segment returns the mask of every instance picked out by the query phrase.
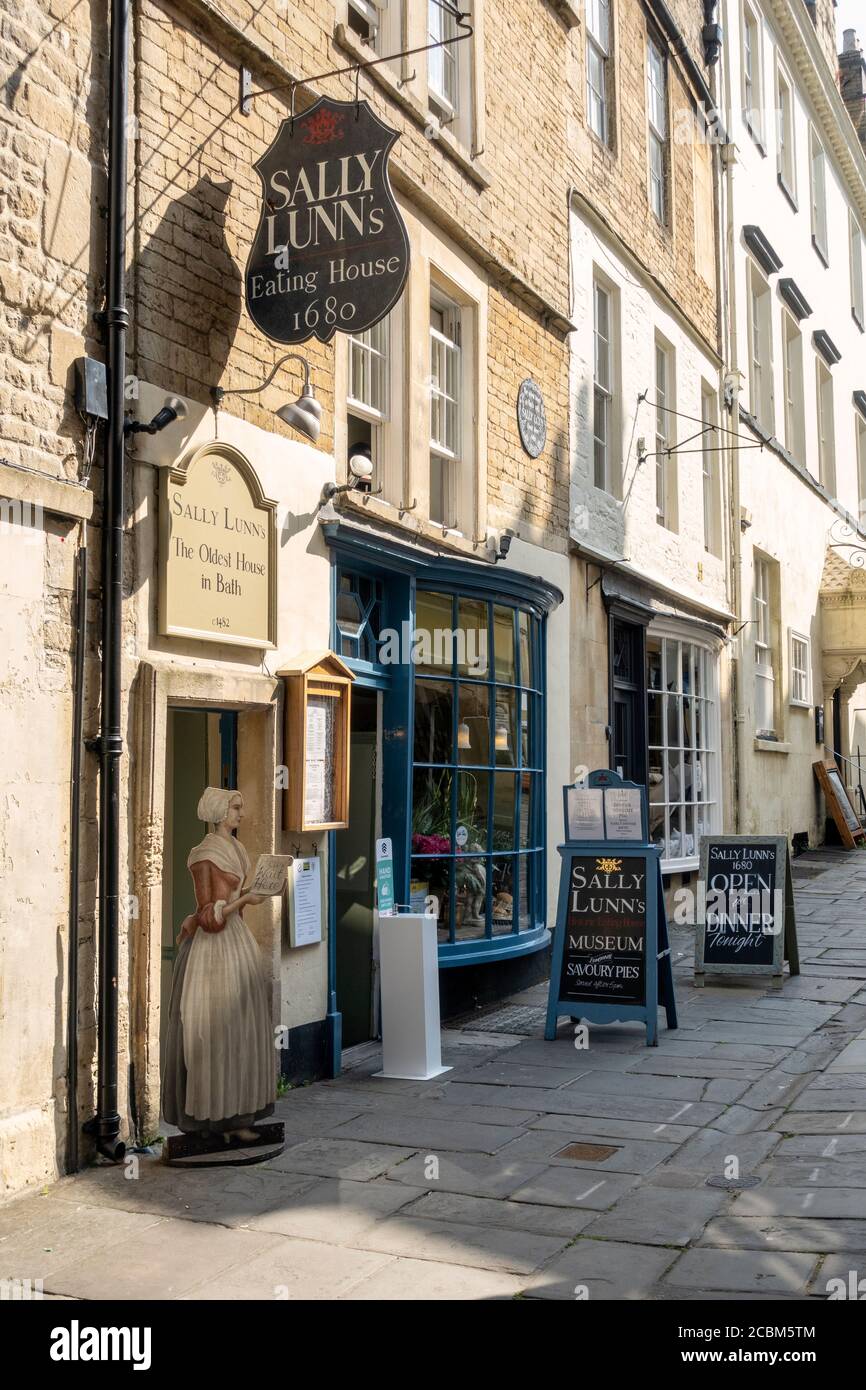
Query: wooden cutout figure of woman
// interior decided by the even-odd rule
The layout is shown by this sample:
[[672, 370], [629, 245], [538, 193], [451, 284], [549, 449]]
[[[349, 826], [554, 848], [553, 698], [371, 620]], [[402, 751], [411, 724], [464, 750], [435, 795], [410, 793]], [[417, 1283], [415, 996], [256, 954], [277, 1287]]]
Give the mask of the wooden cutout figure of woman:
[[233, 833], [244, 817], [243, 798], [237, 791], [208, 787], [199, 801], [197, 816], [214, 827], [190, 853], [187, 862], [194, 882], [197, 910], [182, 922], [179, 950], [174, 965], [162, 1086], [162, 1109], [165, 1120], [185, 1132], [209, 1135], [229, 1147], [259, 1143], [261, 1136], [250, 1125], [273, 1112], [276, 1095], [276, 1074], [269, 985], [264, 958], [242, 915], [245, 907], [259, 904], [265, 899], [241, 890], [251, 868], [247, 852]]

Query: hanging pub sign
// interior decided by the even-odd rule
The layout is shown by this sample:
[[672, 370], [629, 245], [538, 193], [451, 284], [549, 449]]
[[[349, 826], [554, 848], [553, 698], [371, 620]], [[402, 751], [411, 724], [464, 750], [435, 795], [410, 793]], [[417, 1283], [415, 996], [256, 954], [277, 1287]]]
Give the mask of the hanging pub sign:
[[358, 335], [384, 318], [403, 293], [409, 266], [409, 237], [390, 185], [387, 158], [400, 133], [380, 120], [366, 101], [338, 101], [323, 97], [301, 115], [284, 120], [271, 146], [254, 166], [262, 181], [263, 207], [246, 269], [245, 288], [247, 309], [256, 326], [272, 341], [297, 345], [315, 337], [326, 343], [339, 331]]
[[695, 984], [703, 984], [706, 974], [772, 975], [777, 986], [781, 984], [787, 958], [791, 975], [800, 974], [792, 880], [787, 838], [783, 836], [704, 836], [701, 843], [695, 958]]

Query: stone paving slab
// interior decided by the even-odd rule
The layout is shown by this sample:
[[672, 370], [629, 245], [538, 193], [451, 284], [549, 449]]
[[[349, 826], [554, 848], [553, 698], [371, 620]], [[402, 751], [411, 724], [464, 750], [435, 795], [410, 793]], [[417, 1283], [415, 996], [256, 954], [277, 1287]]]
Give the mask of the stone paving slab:
[[216, 1223], [225, 1226], [245, 1226], [257, 1215], [307, 1190], [316, 1182], [313, 1176], [276, 1171], [266, 1164], [239, 1168], [185, 1169], [170, 1167], [157, 1158], [140, 1158], [137, 1178], [128, 1178], [126, 1167], [105, 1166], [85, 1171], [77, 1180], [68, 1180], [51, 1191], [51, 1202], [87, 1202], [96, 1206]]
[[251, 1229], [340, 1245], [347, 1244], [377, 1221], [392, 1215], [422, 1194], [421, 1190], [390, 1183], [346, 1181], [335, 1179], [324, 1179], [252, 1218], [249, 1223]]
[[[488, 1198], [505, 1198], [545, 1169], [547, 1165], [543, 1160], [531, 1161], [509, 1158], [505, 1152], [494, 1157], [473, 1153], [431, 1155], [420, 1153], [388, 1170], [388, 1180], [417, 1188], [441, 1190]], [[431, 1158], [435, 1158], [435, 1171], [431, 1165]]]
[[263, 1165], [267, 1169], [347, 1179], [366, 1180], [380, 1175], [395, 1163], [415, 1152], [412, 1148], [384, 1144], [366, 1143], [348, 1139], [323, 1138], [304, 1141], [287, 1149], [283, 1154]]
[[[350, 1140], [369, 1141], [373, 1144], [403, 1145], [415, 1149], [454, 1151], [475, 1151], [492, 1155], [521, 1134], [522, 1128], [461, 1121], [429, 1120], [420, 1115], [392, 1113], [364, 1115], [341, 1127], [338, 1133]], [[482, 1087], [483, 1092], [499, 1094], [501, 1089]]]
[[684, 1246], [698, 1239], [709, 1221], [729, 1200], [728, 1193], [718, 1189], [676, 1190], [646, 1186], [628, 1194], [610, 1210], [587, 1226], [586, 1235], [592, 1238], [637, 1243], [641, 1245]]
[[510, 1194], [511, 1200], [602, 1211], [607, 1209], [637, 1183], [638, 1176], [612, 1173], [600, 1169], [574, 1168], [552, 1165]]
[[866, 1111], [833, 1112], [812, 1110], [807, 1112], [799, 1112], [789, 1111], [785, 1117], [784, 1131], [789, 1134], [826, 1134], [828, 1139], [837, 1134], [845, 1133], [866, 1135]]
[[731, 1292], [798, 1293], [804, 1295], [817, 1263], [815, 1255], [801, 1252], [758, 1253], [751, 1251], [730, 1251], [693, 1249], [685, 1252], [664, 1277], [667, 1283], [688, 1288], [698, 1288], [712, 1292]]
[[518, 1108], [532, 1108], [552, 1114], [557, 1113], [602, 1118], [636, 1119], [665, 1124], [672, 1123], [688, 1114], [687, 1123], [697, 1126], [711, 1122], [724, 1112], [724, 1105], [698, 1102], [645, 1098], [638, 1096], [608, 1096], [583, 1093], [578, 1082], [556, 1090], [544, 1092], [532, 1087], [494, 1088], [481, 1086], [455, 1083], [454, 1098], [464, 1104], [485, 1105], [496, 1102]]
[[200, 1281], [184, 1295], [184, 1299], [233, 1302], [258, 1300], [317, 1301], [339, 1299], [346, 1296], [364, 1280], [383, 1270], [392, 1262], [386, 1254], [335, 1246], [329, 1243], [270, 1236], [267, 1248], [254, 1256]]
[[[734, 1203], [733, 1214], [739, 1217], [764, 1216], [807, 1217], [822, 1220], [849, 1219], [866, 1220], [866, 1190], [854, 1190], [848, 1187], [835, 1185], [831, 1173], [827, 1184], [788, 1187], [767, 1185], [760, 1188], [741, 1192]], [[862, 1187], [866, 1189], [866, 1174], [864, 1174]]]
[[[89, 1300], [107, 1298], [124, 1301], [171, 1300], [178, 1299], [208, 1281], [220, 1278], [238, 1266], [272, 1255], [280, 1237], [244, 1230], [233, 1230], [196, 1221], [166, 1219], [154, 1223], [133, 1238], [128, 1237], [88, 1258], [75, 1258], [59, 1267], [50, 1277], [50, 1291]], [[232, 1297], [262, 1297], [245, 1291], [241, 1284]]]
[[481, 1269], [407, 1258], [399, 1258], [390, 1260], [373, 1274], [364, 1278], [338, 1297], [343, 1300], [394, 1301], [491, 1301], [512, 1300], [520, 1295], [523, 1285], [523, 1278], [499, 1270]]
[[631, 1300], [644, 1298], [647, 1287], [658, 1281], [676, 1257], [676, 1251], [645, 1246], [579, 1238], [566, 1252], [552, 1261], [524, 1286], [524, 1296], [533, 1299], [575, 1300], [579, 1289], [581, 1298], [588, 1298], [589, 1303], [599, 1300]]
[[402, 1213], [423, 1220], [441, 1220], [472, 1225], [491, 1225], [505, 1228], [573, 1238], [596, 1216], [593, 1210], [579, 1210], [507, 1200], [497, 1200], [455, 1192], [444, 1192], [436, 1190], [412, 1200], [412, 1204]]
[[[835, 1157], [843, 1158], [847, 1156], [866, 1155], [866, 1133], [859, 1134], [847, 1132], [842, 1134], [837, 1133], [827, 1133], [804, 1135], [783, 1139], [776, 1153], [777, 1158], [829, 1159]], [[866, 1173], [866, 1158], [863, 1158], [864, 1169]]]
[[437, 1220], [431, 1221], [415, 1220], [399, 1215], [372, 1225], [352, 1243], [364, 1249], [402, 1256], [518, 1273], [531, 1273], [561, 1251], [569, 1242], [569, 1237], [544, 1235], [534, 1232]]
[[716, 1219], [708, 1225], [701, 1240], [701, 1246], [730, 1247], [737, 1249], [766, 1249], [796, 1251], [830, 1252], [849, 1251], [866, 1254], [866, 1220], [823, 1220], [816, 1217], [785, 1218], [781, 1217], [742, 1217], [730, 1216]]
[[[575, 1126], [571, 1136], [562, 1132], [539, 1130], [530, 1131], [505, 1149], [502, 1155], [529, 1160], [539, 1157], [552, 1166], [561, 1165], [576, 1168], [602, 1168], [606, 1171], [629, 1173], [639, 1175], [648, 1173], [676, 1152], [678, 1144], [658, 1141], [617, 1139], [590, 1132], [582, 1124]], [[561, 1153], [564, 1148], [574, 1144], [600, 1146], [615, 1151], [601, 1161], [598, 1157], [581, 1158]]]
[[161, 1223], [159, 1218], [151, 1214], [106, 1209], [80, 1202], [58, 1202], [47, 1196], [19, 1199], [0, 1211], [0, 1229], [4, 1233], [0, 1243], [0, 1279], [42, 1278], [47, 1288], [56, 1271], [127, 1242], [138, 1242], [150, 1230]]
[[542, 1116], [529, 1127], [530, 1132], [537, 1130], [553, 1131], [573, 1138], [576, 1133], [591, 1133], [594, 1137], [613, 1142], [620, 1139], [644, 1139], [652, 1141], [678, 1143], [699, 1132], [699, 1127], [680, 1124], [655, 1124], [643, 1121], [624, 1120], [616, 1117], [606, 1117], [560, 1114], [551, 1114]]

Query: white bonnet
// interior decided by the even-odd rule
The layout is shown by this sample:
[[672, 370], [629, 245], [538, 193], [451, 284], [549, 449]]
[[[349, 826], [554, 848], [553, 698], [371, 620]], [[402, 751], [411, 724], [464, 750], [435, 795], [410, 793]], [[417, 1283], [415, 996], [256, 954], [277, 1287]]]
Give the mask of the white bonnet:
[[197, 809], [197, 816], [200, 820], [212, 824], [218, 824], [226, 819], [232, 799], [240, 795], [236, 790], [216, 787], [207, 787], [200, 798]]

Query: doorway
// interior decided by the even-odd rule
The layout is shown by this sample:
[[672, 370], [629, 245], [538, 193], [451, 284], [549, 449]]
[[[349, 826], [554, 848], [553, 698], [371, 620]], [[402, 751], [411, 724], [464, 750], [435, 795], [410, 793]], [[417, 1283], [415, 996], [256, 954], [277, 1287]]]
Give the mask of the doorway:
[[167, 732], [167, 782], [166, 849], [164, 854], [161, 971], [160, 1056], [164, 1046], [174, 962], [177, 954], [177, 935], [182, 920], [195, 910], [195, 895], [187, 861], [190, 850], [201, 841], [207, 830], [196, 814], [199, 799], [206, 786], [237, 787], [237, 715], [235, 711], [169, 708]]
[[646, 765], [644, 645], [644, 628], [640, 625], [623, 621], [617, 617], [612, 617], [610, 631], [611, 673], [611, 767], [625, 780], [640, 783], [646, 782]]
[[335, 908], [337, 1005], [342, 1015], [342, 1045], [347, 1048], [373, 1038], [377, 1031], [373, 950], [374, 944], [375, 846], [379, 802], [378, 789], [378, 692], [355, 686], [351, 706], [349, 826], [335, 833]]

